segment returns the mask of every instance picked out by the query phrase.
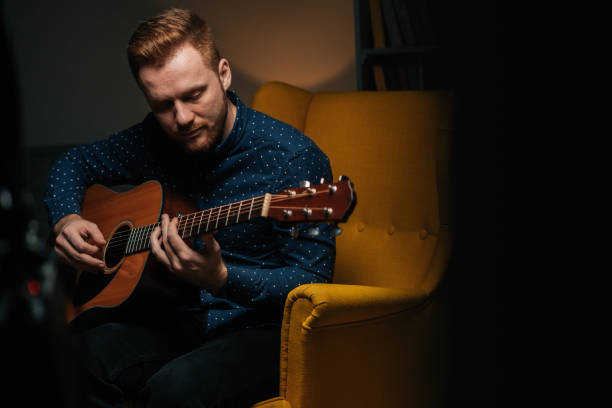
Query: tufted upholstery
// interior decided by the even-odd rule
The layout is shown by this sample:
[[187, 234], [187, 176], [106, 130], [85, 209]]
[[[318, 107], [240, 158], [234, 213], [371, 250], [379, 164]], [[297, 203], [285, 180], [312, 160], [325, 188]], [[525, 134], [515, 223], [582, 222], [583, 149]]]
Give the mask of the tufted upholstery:
[[361, 406], [365, 407], [434, 406], [441, 404], [444, 384], [444, 306], [432, 296], [444, 274], [451, 248], [448, 173], [448, 155], [451, 132], [452, 100], [448, 93], [428, 91], [362, 92], [333, 92], [311, 93], [277, 81], [261, 87], [253, 98], [252, 107], [291, 124], [313, 139], [330, 158], [335, 179], [341, 174], [349, 176], [355, 185], [359, 203], [337, 242], [337, 256], [334, 283], [305, 285], [295, 289], [287, 299], [283, 324], [281, 358], [281, 394], [278, 398], [257, 405], [263, 407], [289, 406], [294, 407]]

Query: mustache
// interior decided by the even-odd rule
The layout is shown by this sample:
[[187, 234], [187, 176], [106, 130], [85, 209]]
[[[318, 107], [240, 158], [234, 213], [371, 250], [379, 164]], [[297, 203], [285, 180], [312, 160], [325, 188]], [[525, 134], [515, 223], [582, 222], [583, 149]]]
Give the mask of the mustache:
[[183, 127], [179, 126], [178, 129], [177, 128], [179, 134], [183, 135], [188, 134], [196, 130], [202, 129], [206, 126], [204, 125], [198, 124], [200, 125], [191, 124], [191, 125]]

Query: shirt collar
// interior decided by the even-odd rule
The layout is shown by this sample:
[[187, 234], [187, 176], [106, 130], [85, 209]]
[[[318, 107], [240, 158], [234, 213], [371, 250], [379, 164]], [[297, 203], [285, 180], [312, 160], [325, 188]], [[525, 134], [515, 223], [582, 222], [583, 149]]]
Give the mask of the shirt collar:
[[237, 108], [236, 117], [232, 129], [226, 138], [215, 148], [214, 153], [217, 156], [226, 156], [231, 154], [233, 150], [240, 146], [244, 137], [247, 118], [247, 108], [237, 95], [236, 92], [228, 90], [227, 95], [229, 99]]

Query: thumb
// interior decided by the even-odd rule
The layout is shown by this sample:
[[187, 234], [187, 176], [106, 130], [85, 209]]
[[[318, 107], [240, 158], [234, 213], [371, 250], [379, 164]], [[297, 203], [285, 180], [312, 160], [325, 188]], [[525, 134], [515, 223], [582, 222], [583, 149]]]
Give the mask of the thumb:
[[202, 234], [201, 237], [204, 243], [204, 247], [200, 250], [203, 251], [209, 251], [214, 249], [219, 245], [215, 239], [213, 233], [209, 233], [205, 234]]

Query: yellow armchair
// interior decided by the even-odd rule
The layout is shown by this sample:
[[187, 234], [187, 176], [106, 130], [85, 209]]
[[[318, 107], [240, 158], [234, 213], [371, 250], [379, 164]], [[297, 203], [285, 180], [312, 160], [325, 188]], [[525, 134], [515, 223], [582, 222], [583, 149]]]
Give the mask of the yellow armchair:
[[286, 302], [282, 329], [280, 396], [254, 405], [259, 408], [388, 407], [433, 407], [442, 405], [445, 387], [447, 338], [444, 299], [434, 295], [444, 274], [452, 247], [449, 211], [448, 155], [451, 132], [452, 102], [449, 93], [428, 91], [361, 92], [327, 92], [313, 93], [279, 82], [272, 82], [260, 87], [253, 99], [251, 107], [291, 124], [313, 139], [330, 158], [334, 175], [345, 174], [354, 182], [359, 201], [351, 218], [338, 238], [335, 275], [333, 284], [312, 284], [300, 286], [291, 292]]

